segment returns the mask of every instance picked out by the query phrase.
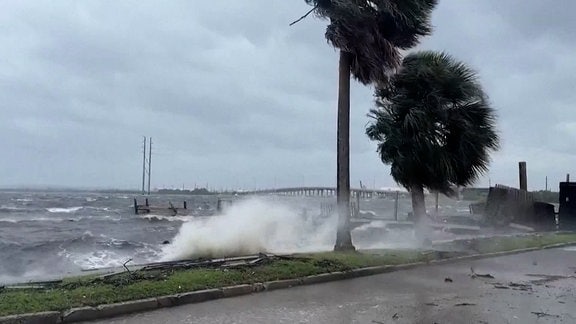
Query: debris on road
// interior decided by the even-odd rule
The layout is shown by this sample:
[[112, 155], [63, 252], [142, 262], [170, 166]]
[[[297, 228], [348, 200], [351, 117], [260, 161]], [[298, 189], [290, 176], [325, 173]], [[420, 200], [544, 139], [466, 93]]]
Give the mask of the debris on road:
[[515, 290], [530, 291], [532, 290], [532, 286], [528, 284], [516, 283], [512, 282], [507, 285], [511, 288]]
[[510, 289], [510, 287], [504, 285], [498, 284], [494, 284], [494, 288], [499, 289]]
[[446, 277], [444, 280], [444, 282], [450, 283], [454, 281], [450, 278]]
[[474, 306], [477, 304], [471, 303], [464, 302], [464, 303], [455, 304], [454, 306]]
[[392, 319], [396, 320], [400, 318], [399, 317], [398, 313], [395, 313], [392, 317]]
[[530, 280], [531, 283], [535, 285], [544, 285], [548, 283], [564, 279], [572, 279], [576, 277], [574, 276], [553, 275], [543, 274], [525, 274], [527, 275], [525, 276], [536, 277], [541, 279]]
[[560, 316], [559, 315], [544, 313], [546, 312], [532, 312], [530, 313], [535, 314], [538, 318], [545, 317], [549, 317], [560, 318]]
[[470, 268], [471, 272], [471, 278], [483, 278], [494, 279], [495, 277], [493, 275], [489, 274], [480, 274], [476, 273], [472, 267]]

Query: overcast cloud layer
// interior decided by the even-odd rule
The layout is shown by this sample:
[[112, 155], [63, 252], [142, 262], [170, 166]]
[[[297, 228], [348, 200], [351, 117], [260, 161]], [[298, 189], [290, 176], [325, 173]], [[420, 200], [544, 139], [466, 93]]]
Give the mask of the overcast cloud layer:
[[[139, 188], [141, 172], [141, 136], [153, 136], [153, 187], [209, 186], [213, 188], [257, 188], [303, 185], [335, 185], [337, 52], [327, 44], [323, 36], [326, 23], [311, 16], [291, 28], [287, 25], [309, 9], [302, 0], [135, 1], [3, 0], [0, 17], [0, 187], [25, 186], [54, 186]], [[517, 161], [527, 160], [530, 189], [543, 189], [546, 175], [553, 189], [571, 171], [576, 178], [576, 117], [572, 105], [576, 102], [574, 20], [576, 1], [557, 0], [553, 3], [534, 0], [442, 0], [433, 17], [434, 35], [422, 41], [421, 49], [445, 50], [476, 68], [498, 114], [503, 147], [493, 158], [490, 173], [478, 181], [478, 186], [497, 183], [517, 186]], [[395, 186], [387, 167], [382, 165], [364, 133], [368, 111], [372, 106], [372, 89], [354, 83], [352, 91], [351, 156], [351, 183], [356, 187], [360, 179], [370, 187]]]

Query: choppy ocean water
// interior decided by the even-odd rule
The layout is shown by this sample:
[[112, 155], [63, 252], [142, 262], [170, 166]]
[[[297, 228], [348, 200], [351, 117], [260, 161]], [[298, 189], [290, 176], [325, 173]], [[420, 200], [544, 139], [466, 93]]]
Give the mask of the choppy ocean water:
[[[135, 215], [133, 211], [133, 198], [137, 197], [142, 202], [142, 197], [117, 193], [0, 191], [0, 284], [46, 279], [79, 273], [84, 269], [120, 266], [129, 259], [135, 264], [160, 261], [166, 241], [172, 242], [184, 223], [196, 217], [143, 216]], [[185, 200], [192, 211], [206, 208], [215, 209], [218, 197], [212, 196], [184, 196], [152, 195], [150, 199], [152, 205], [167, 205], [169, 200], [178, 206]], [[306, 214], [313, 216], [321, 212], [321, 205], [333, 203], [334, 198], [296, 197], [273, 197], [272, 200], [281, 200], [286, 205], [298, 212], [306, 210]], [[393, 218], [394, 200], [390, 199], [361, 199], [361, 210], [389, 219]], [[443, 213], [452, 214], [467, 213], [467, 203], [455, 203], [442, 205]], [[400, 219], [404, 218], [410, 208], [410, 200], [406, 198], [400, 200], [399, 207]]]

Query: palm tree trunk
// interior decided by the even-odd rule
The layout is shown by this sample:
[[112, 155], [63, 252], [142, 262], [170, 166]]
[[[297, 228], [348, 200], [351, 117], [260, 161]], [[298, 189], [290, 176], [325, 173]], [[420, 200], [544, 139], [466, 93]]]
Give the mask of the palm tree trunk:
[[412, 198], [412, 205], [414, 220], [414, 225], [416, 237], [419, 240], [425, 240], [426, 233], [425, 230], [426, 214], [425, 199], [422, 185], [412, 185], [410, 189]]
[[355, 249], [352, 243], [350, 225], [350, 185], [349, 162], [349, 139], [350, 117], [350, 73], [352, 58], [352, 54], [340, 50], [339, 71], [338, 113], [337, 130], [337, 195], [338, 217], [339, 217], [336, 241], [334, 249], [338, 251]]

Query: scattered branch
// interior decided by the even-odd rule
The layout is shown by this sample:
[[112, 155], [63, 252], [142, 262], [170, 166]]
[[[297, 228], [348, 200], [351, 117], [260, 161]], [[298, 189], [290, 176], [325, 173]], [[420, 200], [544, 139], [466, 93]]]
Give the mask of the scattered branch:
[[128, 259], [125, 263], [124, 261], [123, 266], [130, 275], [131, 275], [131, 273], [129, 269], [127, 268], [126, 264], [132, 261], [132, 258]]
[[311, 13], [319, 7], [317, 6], [315, 6], [304, 15], [295, 21], [293, 21], [293, 22], [288, 25], [291, 26], [292, 26], [297, 23], [304, 19]]

